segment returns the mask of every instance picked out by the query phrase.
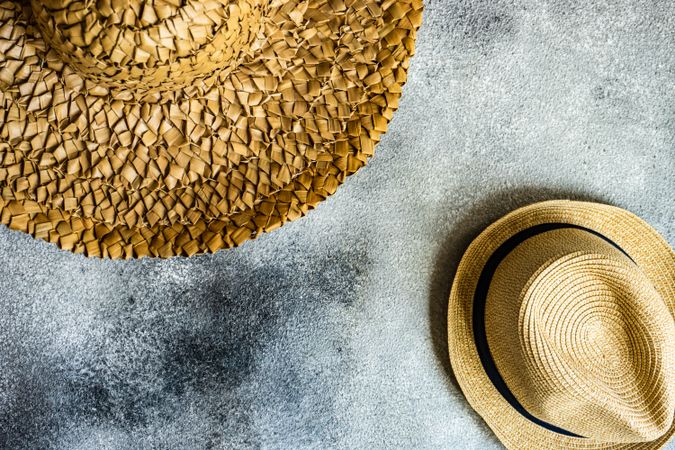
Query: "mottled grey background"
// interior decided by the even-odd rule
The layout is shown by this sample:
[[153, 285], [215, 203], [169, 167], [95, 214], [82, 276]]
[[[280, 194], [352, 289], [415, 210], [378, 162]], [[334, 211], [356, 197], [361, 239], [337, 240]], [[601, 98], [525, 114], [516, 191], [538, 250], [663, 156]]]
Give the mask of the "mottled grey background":
[[0, 443], [2, 448], [103, 448], [350, 447], [487, 448], [500, 446], [489, 430], [471, 410], [453, 381], [446, 355], [446, 302], [454, 270], [467, 243], [485, 226], [509, 210], [534, 201], [562, 197], [592, 199], [622, 206], [639, 214], [675, 244], [675, 4], [670, 1], [429, 1], [401, 106], [372, 162], [309, 216], [235, 250], [189, 259], [118, 262], [84, 259], [5, 228], [0, 229]]

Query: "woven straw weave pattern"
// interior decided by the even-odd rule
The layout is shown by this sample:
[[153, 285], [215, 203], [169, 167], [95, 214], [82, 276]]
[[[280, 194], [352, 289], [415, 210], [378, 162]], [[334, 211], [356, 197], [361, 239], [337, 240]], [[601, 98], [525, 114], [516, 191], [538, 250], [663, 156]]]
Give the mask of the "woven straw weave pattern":
[[608, 442], [631, 442], [652, 441], [665, 433], [671, 424], [675, 407], [675, 386], [666, 374], [675, 373], [675, 359], [671, 356], [675, 343], [675, 324], [665, 303], [639, 268], [622, 253], [601, 239], [584, 231], [567, 229], [552, 231], [529, 239], [507, 257], [495, 275], [486, 306], [486, 326], [489, 345], [497, 367], [511, 391], [528, 412], [539, 418], [576, 434]]
[[2, 223], [71, 250], [92, 256], [125, 257], [191, 255], [234, 246], [301, 216], [338, 188], [345, 178], [365, 164], [397, 107], [422, 12], [421, 0], [374, 2], [352, 1], [136, 1], [69, 2], [34, 1], [31, 6], [4, 1], [0, 5], [0, 201]]
[[[648, 439], [663, 431], [658, 424], [669, 421], [663, 414], [672, 416], [672, 410], [666, 411], [672, 403], [675, 393], [672, 371], [667, 368], [675, 358], [672, 336], [658, 331], [672, 329], [675, 318], [675, 253], [656, 231], [635, 215], [612, 206], [570, 201], [550, 201], [525, 207], [511, 213], [490, 226], [473, 241], [460, 262], [450, 296], [448, 311], [448, 345], [451, 364], [462, 390], [472, 407], [480, 414], [506, 447], [512, 449], [564, 448], [569, 449], [657, 449], [663, 447], [675, 433], [675, 424], [670, 423], [666, 432], [656, 439]], [[569, 282], [573, 284], [590, 275], [588, 261], [593, 259], [612, 268], [610, 277], [605, 273], [605, 288], [599, 290], [597, 282], [593, 282], [593, 288], [579, 297], [584, 301], [592, 293], [601, 294], [590, 306], [597, 306], [610, 286], [625, 288], [627, 284], [648, 282], [654, 291], [649, 295], [643, 295], [637, 309], [634, 304], [630, 317], [639, 317], [642, 324], [649, 323], [650, 340], [649, 344], [636, 342], [630, 365], [639, 364], [652, 357], [644, 354], [658, 347], [662, 358], [657, 357], [648, 367], [627, 369], [625, 357], [616, 359], [616, 373], [623, 375], [617, 380], [606, 380], [605, 389], [615, 388], [616, 407], [617, 417], [624, 413], [624, 418], [656, 424], [654, 429], [643, 428], [644, 442], [620, 442], [604, 440], [600, 428], [608, 423], [607, 417], [586, 415], [584, 426], [594, 431], [589, 438], [574, 438], [550, 431], [525, 418], [508, 403], [486, 375], [474, 342], [472, 325], [473, 295], [482, 269], [488, 259], [503, 242], [519, 232], [543, 223], [566, 223], [592, 229], [609, 238], [628, 253], [645, 276], [622, 276], [627, 266], [624, 258], [603, 250], [599, 258], [596, 246], [590, 246], [590, 254], [575, 252], [562, 258], [547, 259], [539, 265], [541, 271], [529, 271], [523, 283], [509, 282], [502, 285], [516, 290], [520, 299], [530, 296], [530, 307], [539, 305], [536, 311], [515, 301], [503, 303], [501, 310], [486, 311], [486, 330], [491, 351], [495, 351], [495, 361], [510, 387], [517, 392], [526, 372], [518, 372], [518, 376], [510, 376], [506, 367], [513, 363], [518, 364], [518, 352], [508, 351], [509, 342], [502, 341], [508, 334], [503, 323], [501, 332], [494, 325], [507, 316], [512, 318], [510, 334], [519, 336], [518, 327], [522, 326], [533, 339], [512, 338], [510, 344], [527, 350], [530, 362], [520, 359], [521, 366], [542, 381], [544, 363], [550, 367], [561, 363], [557, 356], [542, 350], [542, 345], [552, 345], [560, 349], [575, 347], [567, 354], [584, 360], [589, 367], [578, 368], [588, 378], [593, 376], [593, 365], [588, 363], [589, 355], [606, 346], [624, 346], [625, 342], [610, 339], [583, 347], [575, 345], [588, 338], [565, 326], [593, 319], [572, 308], [571, 316], [583, 319], [567, 321], [556, 320], [541, 324], [537, 330], [528, 319], [538, 314], [545, 318], [561, 317], [544, 307], [554, 285], [547, 289], [532, 289], [528, 282], [540, 281], [551, 263], [581, 267], [580, 277], [572, 277]], [[564, 395], [551, 395], [549, 404], [538, 406], [558, 411], [554, 418], [559, 419], [566, 400], [570, 409], [583, 407], [574, 389], [569, 389], [570, 378], [557, 379], [556, 387], [565, 390]], [[605, 303], [597, 311], [610, 319], [604, 320], [610, 335], [623, 326], [615, 317], [616, 307], [626, 302], [612, 287], [612, 305]], [[521, 390], [518, 399], [538, 414], [542, 414], [530, 400], [538, 394], [524, 395]], [[657, 365], [664, 369], [661, 374], [647, 373]], [[630, 417], [629, 410], [650, 412]], [[669, 381], [665, 387], [660, 379], [662, 375], [668, 376]], [[638, 382], [629, 386], [622, 383], [630, 378]], [[593, 380], [585, 380], [576, 386], [592, 384]], [[551, 340], [551, 331], [562, 340]], [[661, 327], [654, 317], [668, 323]], [[655, 294], [662, 304], [654, 306]], [[562, 370], [557, 373], [570, 374], [572, 370]], [[570, 287], [569, 283], [563, 283], [561, 289]], [[621, 439], [621, 433], [617, 433], [613, 439]], [[531, 357], [535, 351], [541, 358]]]

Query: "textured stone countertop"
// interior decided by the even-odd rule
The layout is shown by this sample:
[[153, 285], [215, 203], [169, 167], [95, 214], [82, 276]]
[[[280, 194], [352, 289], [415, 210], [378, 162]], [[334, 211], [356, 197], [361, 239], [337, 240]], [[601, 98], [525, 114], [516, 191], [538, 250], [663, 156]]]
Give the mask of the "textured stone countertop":
[[463, 1], [429, 0], [400, 108], [370, 164], [306, 217], [234, 250], [187, 259], [110, 262], [76, 256], [2, 227], [0, 233], [0, 446], [4, 448], [308, 448], [500, 448], [499, 442], [468, 405], [453, 379], [446, 355], [446, 304], [454, 270], [465, 247], [482, 228], [513, 208], [539, 200], [565, 197], [602, 201], [626, 208], [648, 220], [671, 244], [675, 244], [675, 2], [663, 1], [485, 0]]

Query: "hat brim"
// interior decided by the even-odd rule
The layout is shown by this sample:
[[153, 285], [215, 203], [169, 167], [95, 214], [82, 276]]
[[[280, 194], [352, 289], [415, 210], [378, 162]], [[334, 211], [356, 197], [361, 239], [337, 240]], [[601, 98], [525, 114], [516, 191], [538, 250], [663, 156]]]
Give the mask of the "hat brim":
[[511, 406], [493, 384], [483, 367], [475, 343], [472, 317], [474, 293], [483, 268], [492, 254], [512, 236], [534, 226], [551, 223], [561, 223], [587, 228], [606, 237], [621, 247], [642, 269], [666, 303], [671, 315], [675, 316], [675, 254], [667, 242], [648, 224], [632, 213], [616, 207], [594, 203], [560, 200], [532, 204], [514, 211], [489, 226], [470, 245], [459, 264], [450, 295], [448, 310], [448, 345], [450, 360], [454, 373], [463, 392], [470, 404], [486, 422], [505, 446], [509, 448], [619, 449], [653, 449], [663, 447], [675, 432], [675, 422], [662, 437], [654, 441], [632, 444], [603, 443], [588, 438], [572, 437], [549, 430], [531, 421]]
[[[43, 36], [33, 10], [10, 2], [0, 2], [0, 25], [10, 31], [1, 44], [11, 67], [21, 69], [19, 76], [4, 74], [0, 84], [0, 103], [8, 105], [7, 118], [0, 120], [0, 223], [86, 256], [117, 258], [190, 256], [236, 246], [301, 217], [334, 192], [352, 174], [365, 165], [398, 106], [422, 16], [423, 0], [397, 0], [380, 6], [319, 2], [311, 8], [300, 2], [276, 2], [245, 58], [232, 58], [236, 65], [202, 73], [180, 72], [193, 83], [174, 83], [162, 64], [160, 83], [150, 82], [151, 91], [138, 90], [139, 79], [159, 76], [154, 63], [141, 70], [134, 84], [113, 95], [104, 82], [96, 60], [109, 70], [111, 57], [104, 63], [86, 53], [74, 55], [72, 61], [85, 62], [75, 71], [61, 55], [71, 48], [55, 48], [53, 36]], [[333, 26], [350, 20], [354, 21], [346, 35]], [[208, 54], [196, 52], [200, 68]], [[36, 88], [33, 79], [54, 81]], [[364, 39], [345, 39], [353, 30]], [[299, 40], [289, 36], [306, 29]], [[67, 10], [67, 4], [56, 2], [54, 6]], [[102, 79], [82, 77], [82, 71]], [[323, 39], [319, 27], [330, 36]], [[46, 12], [43, 17], [62, 16]], [[79, 114], [102, 109], [96, 114]]]

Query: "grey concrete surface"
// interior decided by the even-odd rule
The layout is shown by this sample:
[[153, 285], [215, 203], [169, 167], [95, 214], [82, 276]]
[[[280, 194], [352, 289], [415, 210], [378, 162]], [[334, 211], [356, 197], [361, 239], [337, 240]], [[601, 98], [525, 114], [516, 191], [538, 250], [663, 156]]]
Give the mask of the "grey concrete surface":
[[454, 382], [446, 355], [446, 303], [455, 267], [470, 239], [488, 224], [513, 208], [535, 201], [562, 197], [597, 200], [626, 208], [646, 218], [673, 246], [675, 237], [675, 3], [669, 1], [429, 0], [401, 106], [369, 166], [348, 180], [338, 193], [304, 218], [237, 249], [189, 259], [110, 262], [76, 256], [6, 228], [0, 229], [0, 438], [1, 448], [89, 449], [94, 448], [500, 448], [499, 442], [467, 403]]

